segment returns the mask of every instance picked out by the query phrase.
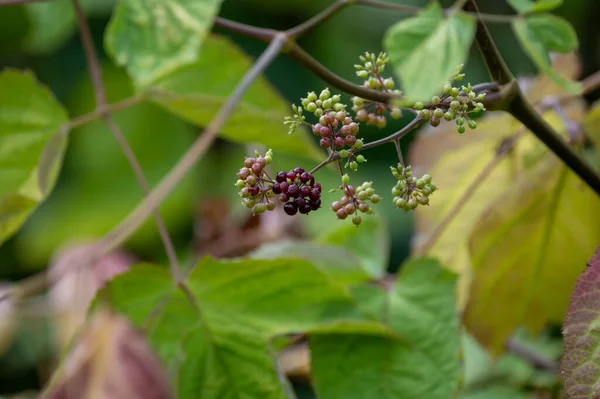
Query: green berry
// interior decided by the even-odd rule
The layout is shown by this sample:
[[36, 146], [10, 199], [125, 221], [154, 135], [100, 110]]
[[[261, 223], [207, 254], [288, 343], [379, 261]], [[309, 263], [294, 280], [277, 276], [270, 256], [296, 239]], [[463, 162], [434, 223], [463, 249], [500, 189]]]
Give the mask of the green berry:
[[421, 102], [417, 102], [415, 103], [413, 108], [418, 111], [423, 110], [424, 106], [425, 105]]
[[455, 114], [449, 110], [444, 115], [444, 119], [448, 121], [453, 120], [455, 116]]
[[307, 95], [306, 99], [310, 102], [313, 102], [317, 100], [317, 96], [315, 92], [309, 92]]
[[457, 131], [460, 135], [461, 134], [465, 133], [465, 126], [461, 125], [462, 126], [458, 126]]
[[314, 113], [315, 116], [320, 117], [322, 116], [324, 112], [322, 108], [317, 108]]
[[311, 112], [315, 112], [317, 109], [317, 105], [313, 102], [311, 102], [307, 104], [305, 108], [306, 108], [307, 111]]
[[240, 189], [244, 187], [245, 186], [245, 182], [242, 180], [237, 180], [235, 184], [236, 187]]
[[477, 99], [481, 101], [482, 100], [485, 98], [486, 93], [480, 93], [477, 97]]
[[402, 117], [402, 112], [400, 108], [395, 108], [391, 110], [390, 116], [394, 119], [401, 119]]
[[398, 208], [405, 209], [407, 202], [404, 198], [400, 197], [396, 197], [394, 201], [394, 203]]
[[352, 219], [352, 223], [357, 226], [361, 224], [362, 220], [362, 219], [360, 215], [354, 215]]
[[456, 119], [456, 124], [460, 126], [464, 124], [464, 119], [465, 118], [459, 117], [457, 118]]
[[356, 171], [358, 169], [358, 165], [356, 161], [351, 161], [353, 162], [350, 162], [349, 166], [351, 170]]
[[380, 202], [381, 198], [379, 195], [375, 194], [373, 194], [370, 199], [372, 203], [376, 204], [376, 203]]
[[356, 73], [358, 77], [365, 79], [368, 77], [368, 72], [365, 70], [360, 70], [362, 71], [357, 71]]
[[360, 191], [357, 195], [358, 199], [362, 201], [364, 201], [368, 198], [368, 194], [364, 191]]
[[453, 97], [457, 97], [459, 94], [459, 89], [455, 87], [453, 87], [450, 92], [449, 95], [451, 95]]
[[263, 203], [258, 203], [260, 204], [256, 204], [253, 209], [253, 213], [258, 214], [264, 213], [267, 209], [266, 205]]
[[274, 210], [276, 207], [275, 201], [269, 200], [266, 205], [266, 209], [270, 211]]
[[333, 105], [333, 103], [331, 99], [328, 99], [323, 101], [322, 106], [325, 109], [331, 109]]
[[413, 198], [412, 198], [407, 201], [407, 208], [410, 209], [414, 209], [418, 206], [418, 202]]
[[440, 119], [443, 117], [444, 117], [444, 111], [440, 108], [436, 108], [433, 114], [435, 118]]
[[432, 104], [435, 105], [439, 104], [441, 102], [441, 98], [439, 96], [436, 96], [432, 97]]
[[344, 174], [341, 179], [343, 184], [348, 184], [350, 180], [350, 177], [346, 174]]
[[446, 94], [450, 94], [453, 88], [451, 84], [450, 83], [446, 83], [443, 87], [443, 92]]
[[368, 195], [369, 196], [370, 196], [374, 195], [375, 191], [373, 188], [368, 188], [366, 191]]
[[359, 163], [363, 163], [367, 161], [366, 160], [364, 156], [363, 155], [359, 155], [356, 157], [356, 161]]
[[386, 89], [391, 90], [394, 88], [395, 84], [394, 80], [392, 78], [388, 78], [384, 80], [384, 85]]
[[392, 194], [394, 197], [399, 196], [401, 195], [402, 191], [398, 186], [396, 186], [392, 188]]
[[432, 191], [429, 185], [426, 185], [422, 190], [422, 194], [426, 196], [427, 196], [431, 195]]
[[457, 110], [460, 106], [460, 102], [455, 100], [450, 103], [450, 108], [455, 109], [453, 110]]
[[423, 205], [427, 205], [429, 202], [429, 201], [428, 197], [418, 197], [417, 200], [419, 204]]
[[330, 98], [331, 93], [330, 92], [327, 87], [326, 89], [322, 90], [319, 96], [319, 99], [322, 101], [324, 101]]
[[309, 100], [306, 98], [302, 98], [301, 101], [303, 107], [306, 108], [309, 103]]
[[333, 96], [332, 95], [331, 101], [332, 99], [333, 104], [336, 104], [340, 102], [341, 100], [341, 96], [337, 94]]
[[340, 157], [343, 158], [348, 158], [349, 155], [347, 150], [341, 150], [339, 153]]
[[429, 183], [433, 180], [432, 179], [431, 175], [427, 174], [426, 174], [424, 175], [423, 175], [421, 179], [427, 183]]
[[475, 120], [469, 120], [468, 123], [469, 128], [471, 129], [475, 129], [477, 128], [477, 124]]
[[430, 183], [429, 185], [431, 189], [432, 193], [433, 192], [437, 190], [437, 186], [433, 183]]
[[422, 179], [418, 179], [416, 182], [416, 187], [420, 189], [424, 188], [424, 187], [426, 184], [426, 182]]
[[358, 139], [354, 145], [353, 147], [357, 149], [359, 149], [363, 147], [364, 143], [362, 139]]
[[359, 106], [365, 105], [364, 104], [364, 99], [359, 97], [353, 97], [352, 100], [354, 105]]
[[428, 109], [424, 109], [420, 111], [420, 115], [423, 120], [427, 120], [430, 119], [431, 115], [431, 111]]
[[344, 105], [340, 103], [336, 103], [333, 108], [337, 112], [343, 111], [345, 108], [345, 106]]

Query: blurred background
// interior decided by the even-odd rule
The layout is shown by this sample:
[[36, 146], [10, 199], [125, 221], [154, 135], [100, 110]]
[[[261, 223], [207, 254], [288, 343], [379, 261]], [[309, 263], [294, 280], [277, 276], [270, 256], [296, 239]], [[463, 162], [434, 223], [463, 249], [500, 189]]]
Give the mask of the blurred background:
[[[101, 123], [95, 122], [73, 131], [60, 178], [53, 192], [16, 235], [0, 247], [0, 281], [15, 281], [46, 268], [57, 250], [67, 243], [98, 238], [115, 226], [143, 196], [129, 166], [112, 137]], [[94, 98], [80, 41], [69, 0], [58, 1], [0, 8], [0, 66], [32, 70], [40, 81], [47, 85], [69, 112], [71, 118], [94, 110]], [[160, 208], [183, 263], [192, 261], [211, 233], [219, 234], [220, 229], [244, 229], [255, 223], [240, 205], [234, 188], [235, 174], [248, 148], [220, 140], [194, 171]], [[387, 28], [405, 16], [380, 10], [353, 7], [345, 10], [300, 40], [300, 45], [328, 68], [347, 79], [358, 82], [353, 67], [361, 53], [381, 51], [382, 37]], [[135, 151], [151, 184], [156, 184], [202, 130], [151, 104], [141, 104], [117, 113], [115, 117]], [[0, 395], [39, 388], [40, 376], [50, 371], [40, 369], [45, 356], [50, 356], [50, 328], [42, 319], [31, 316], [41, 324], [30, 326], [5, 353], [0, 353]], [[219, 15], [232, 20], [275, 29], [286, 29], [306, 20], [333, 2], [322, 0], [226, 0]], [[566, 0], [556, 13], [570, 21], [578, 31], [583, 78], [600, 69], [600, 3], [596, 0]], [[131, 95], [131, 85], [124, 71], [112, 65], [104, 53], [102, 40], [115, 0], [95, 0], [84, 2], [98, 51], [104, 64], [103, 74], [110, 103]], [[266, 71], [267, 78], [290, 104], [311, 90], [320, 91], [326, 84], [283, 55]], [[376, 208], [391, 236], [389, 271], [394, 271], [409, 254], [412, 234], [411, 216], [394, 209], [389, 201], [384, 201]], [[495, 23], [490, 29], [511, 70], [518, 76], [534, 76], [536, 70], [521, 50], [509, 27]], [[373, 180], [375, 186], [387, 187], [392, 182], [388, 167], [398, 161], [392, 146], [382, 146], [370, 151], [356, 181]], [[153, 222], [149, 222], [127, 242], [126, 250], [140, 260], [167, 264], [163, 248]], [[319, 216], [301, 217], [302, 226], [289, 226], [296, 234], [310, 236], [326, 228], [336, 218], [332, 212], [321, 212]], [[478, 53], [473, 49], [465, 69], [468, 81], [475, 83], [489, 80]], [[216, 29], [215, 33], [228, 36], [248, 54], [255, 57], [265, 48], [264, 44]], [[505, 1], [483, 0], [478, 2], [483, 13], [512, 14]], [[407, 123], [401, 120], [390, 122], [384, 131], [367, 127], [360, 130], [368, 139], [383, 136]], [[324, 186], [332, 186], [338, 177], [328, 170], [317, 176]], [[275, 164], [287, 169], [297, 166], [292, 158], [284, 157]], [[423, 6], [427, 1], [397, 0], [389, 2]], [[402, 141], [406, 155], [415, 133]], [[228, 222], [215, 228], [216, 216]], [[599, 92], [588, 95], [589, 102], [599, 98]], [[314, 165], [302, 165], [309, 170]]]

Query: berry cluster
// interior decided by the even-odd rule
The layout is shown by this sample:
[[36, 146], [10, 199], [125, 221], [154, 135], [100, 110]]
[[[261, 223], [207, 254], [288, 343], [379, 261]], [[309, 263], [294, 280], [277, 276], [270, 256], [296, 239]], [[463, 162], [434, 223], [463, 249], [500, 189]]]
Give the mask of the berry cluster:
[[[357, 70], [356, 74], [361, 78], [365, 79], [363, 86], [371, 89], [383, 91], [399, 95], [402, 93], [398, 90], [394, 90], [395, 83], [392, 77], [387, 78], [383, 78], [381, 74], [390, 60], [386, 53], [381, 53], [377, 56], [373, 53], [366, 52], [364, 56], [360, 56], [361, 64], [354, 65]], [[394, 119], [400, 119], [402, 115], [401, 109], [380, 103], [368, 101], [359, 97], [353, 97], [353, 110], [356, 114], [356, 119], [360, 122], [366, 122], [367, 125], [373, 125], [383, 129], [387, 123], [385, 115], [386, 111], [390, 110], [390, 116]]]
[[282, 171], [277, 173], [275, 181], [272, 185], [271, 189], [273, 194], [278, 194], [280, 201], [285, 203], [284, 208], [285, 213], [289, 215], [294, 215], [299, 212], [302, 214], [307, 214], [320, 208], [321, 204], [321, 185], [315, 181], [313, 176], [302, 168], [298, 167], [288, 172]]
[[332, 203], [331, 207], [339, 219], [345, 219], [350, 215], [354, 214], [352, 221], [356, 226], [361, 225], [362, 219], [358, 212], [369, 214], [374, 213], [367, 200], [374, 204], [378, 203], [381, 199], [372, 187], [372, 182], [365, 182], [356, 188], [348, 184], [349, 182], [349, 176], [345, 174], [342, 178], [342, 187], [344, 195], [340, 200]]
[[255, 157], [245, 157], [244, 166], [238, 173], [239, 180], [235, 183], [240, 190], [240, 195], [243, 199], [243, 205], [252, 209], [253, 214], [261, 214], [268, 210], [274, 210], [276, 206], [274, 201], [271, 199], [274, 195], [271, 188], [271, 180], [265, 170], [266, 165], [271, 164], [273, 152], [269, 149], [263, 158], [257, 152]]
[[429, 204], [429, 196], [436, 191], [437, 187], [432, 181], [431, 175], [425, 174], [420, 178], [412, 177], [411, 166], [403, 167], [400, 163], [397, 168], [391, 166], [391, 170], [394, 177], [398, 178], [398, 182], [392, 190], [393, 202], [395, 206], [406, 211], [414, 209], [419, 205], [425, 205]]
[[321, 136], [320, 146], [325, 149], [329, 148], [333, 151], [341, 149], [347, 146], [354, 147], [358, 141], [356, 135], [359, 130], [359, 125], [353, 121], [351, 117], [347, 115], [346, 111], [342, 111], [335, 112], [329, 112], [321, 116], [318, 123], [312, 126], [313, 134]]
[[[448, 121], [455, 120], [457, 127], [457, 133], [462, 134], [466, 131], [465, 122], [468, 127], [475, 130], [477, 126], [476, 120], [469, 119], [469, 114], [481, 112], [485, 110], [484, 106], [481, 102], [485, 97], [485, 92], [478, 95], [474, 92], [470, 82], [467, 86], [455, 87], [447, 81], [440, 96], [434, 96], [431, 100], [431, 104], [426, 105], [421, 102], [414, 103], [414, 109], [419, 112], [420, 117], [424, 120], [428, 120], [431, 125], [435, 127], [439, 125], [442, 118]], [[465, 76], [461, 72], [463, 65], [460, 65], [457, 70], [454, 76], [454, 80], [460, 81]]]

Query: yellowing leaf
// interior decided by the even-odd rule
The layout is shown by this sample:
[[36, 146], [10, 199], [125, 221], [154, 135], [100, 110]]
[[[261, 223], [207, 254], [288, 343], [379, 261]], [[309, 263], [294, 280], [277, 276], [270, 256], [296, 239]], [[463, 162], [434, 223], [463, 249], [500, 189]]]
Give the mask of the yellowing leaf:
[[497, 352], [501, 351], [506, 341], [518, 326], [524, 325], [537, 332], [549, 321], [562, 321], [572, 287], [584, 264], [600, 240], [600, 200], [594, 192], [557, 160], [549, 155], [527, 174], [521, 176], [501, 198], [483, 214], [472, 234], [470, 242], [474, 276], [464, 322], [473, 335], [482, 343]]

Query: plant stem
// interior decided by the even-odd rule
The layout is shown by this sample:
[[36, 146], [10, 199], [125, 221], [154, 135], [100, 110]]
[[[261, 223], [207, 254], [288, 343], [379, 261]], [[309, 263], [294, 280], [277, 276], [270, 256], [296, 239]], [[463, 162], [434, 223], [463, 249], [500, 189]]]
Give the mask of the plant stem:
[[397, 156], [398, 154], [399, 163], [403, 166], [405, 166], [403, 157], [400, 143], [400, 139], [398, 139], [394, 141], [394, 143], [396, 148]]
[[24, 4], [38, 2], [43, 2], [52, 1], [50, 0], [0, 0], [0, 7], [5, 6], [21, 5]]
[[[81, 38], [96, 99], [96, 110], [106, 107], [106, 96], [103, 82], [101, 69], [89, 27], [83, 10], [77, 0], [72, 0], [73, 5], [80, 32]], [[149, 198], [150, 188], [142, 169], [131, 147], [115, 121], [109, 114], [104, 114], [102, 117], [107, 127], [119, 145], [129, 164], [146, 198]], [[165, 223], [158, 209], [157, 203], [151, 203], [150, 206], [159, 231], [161, 239], [169, 260], [172, 275], [175, 281], [179, 282], [182, 276], [179, 267], [176, 254], [173, 243], [170, 237]]]
[[555, 374], [559, 372], [559, 367], [558, 363], [552, 360], [542, 356], [538, 353], [530, 348], [520, 343], [520, 342], [513, 338], [508, 341], [505, 346], [506, 351], [515, 355], [525, 360], [536, 368], [545, 370]]
[[294, 40], [298, 37], [311, 30], [322, 23], [326, 21], [339, 11], [352, 3], [353, 0], [338, 0], [326, 9], [321, 12], [315, 16], [304, 22], [284, 32], [290, 40]]
[[153, 190], [148, 199], [141, 202], [120, 224], [104, 237], [101, 243], [103, 253], [122, 243], [128, 237], [145, 221], [149, 214], [148, 202], [159, 203], [167, 196], [203, 155], [216, 138], [219, 131], [224, 125], [248, 88], [254, 81], [278, 55], [286, 43], [286, 35], [278, 34], [237, 86], [234, 91], [205, 130], [186, 152], [178, 162]]
[[144, 100], [144, 96], [133, 96], [115, 103], [105, 105], [104, 107], [98, 108], [92, 112], [82, 115], [73, 119], [64, 125], [65, 129], [71, 130], [91, 122], [108, 114], [111, 114], [116, 112], [130, 107]]
[[[514, 78], [499, 52], [486, 26], [481, 20], [477, 22], [476, 40], [483, 55], [491, 76], [501, 84], [506, 85], [513, 81], [514, 95], [508, 103], [507, 111], [517, 119], [534, 134], [572, 170], [600, 196], [600, 175], [572, 148], [552, 128], [536, 111], [527, 100], [518, 85], [514, 84]], [[475, 0], [469, 0], [464, 7], [470, 12], [479, 13]]]

